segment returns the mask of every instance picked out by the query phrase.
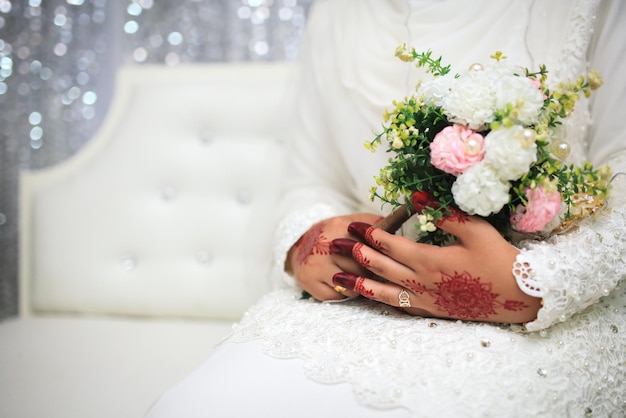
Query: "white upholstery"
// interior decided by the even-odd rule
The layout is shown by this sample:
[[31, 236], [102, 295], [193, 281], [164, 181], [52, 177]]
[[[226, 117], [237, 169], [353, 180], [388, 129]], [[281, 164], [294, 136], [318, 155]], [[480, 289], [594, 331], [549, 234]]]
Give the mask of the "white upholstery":
[[187, 376], [208, 358], [213, 349], [229, 332], [231, 324], [225, 321], [204, 321], [97, 317], [69, 317], [36, 316], [28, 318], [13, 319], [0, 323], [0, 418], [141, 418], [162, 393]]
[[284, 154], [277, 129], [291, 64], [239, 64], [123, 67], [118, 76], [113, 102], [101, 129], [82, 151], [58, 166], [21, 175], [20, 286], [21, 317], [0, 322], [0, 416], [16, 418], [59, 417], [140, 417], [163, 391], [191, 372], [227, 334], [243, 312], [267, 290], [275, 205], [281, 191]]
[[130, 67], [122, 70], [111, 111], [101, 131], [87, 148], [65, 164], [35, 173], [24, 173], [22, 178], [21, 303], [25, 311], [107, 313], [141, 315], [212, 317], [235, 319], [265, 290], [270, 251], [267, 238], [273, 232], [272, 213], [280, 187], [282, 152], [274, 131], [286, 73], [285, 65], [242, 65], [236, 66], [223, 65], [174, 68], [162, 67]]

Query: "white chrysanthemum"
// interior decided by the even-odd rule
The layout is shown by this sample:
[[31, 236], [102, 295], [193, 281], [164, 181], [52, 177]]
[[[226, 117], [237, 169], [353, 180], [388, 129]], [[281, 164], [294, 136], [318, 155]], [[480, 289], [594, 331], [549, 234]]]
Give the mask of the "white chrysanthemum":
[[500, 60], [480, 70], [470, 69], [456, 77], [450, 73], [424, 83], [419, 88], [419, 94], [423, 94], [426, 104], [442, 107], [450, 121], [468, 126], [476, 130], [481, 130], [494, 120], [494, 112], [499, 109], [504, 109], [510, 103], [514, 108], [511, 115], [525, 125], [532, 125], [537, 122], [543, 103], [543, 93], [532, 81], [523, 75], [523, 70]]
[[458, 78], [454, 79], [450, 84], [450, 89], [449, 93], [443, 100], [442, 106], [447, 117], [453, 122], [466, 125], [475, 130], [481, 130], [488, 124], [494, 120], [495, 99], [492, 76], [489, 72], [481, 71], [470, 71], [463, 74]]
[[449, 95], [453, 81], [456, 79], [449, 73], [447, 75], [436, 77], [426, 82], [421, 83], [418, 90], [418, 96], [422, 96], [425, 104], [433, 106], [442, 107], [444, 103], [444, 99]]
[[543, 93], [529, 78], [512, 75], [500, 77], [496, 80], [494, 85], [495, 99], [495, 105], [497, 109], [504, 109], [509, 103], [514, 107], [511, 116], [527, 126], [537, 123], [544, 100]]
[[458, 177], [452, 187], [453, 198], [460, 209], [471, 215], [488, 216], [501, 210], [503, 206], [507, 204], [509, 200], [509, 196], [510, 184], [500, 179], [490, 167], [482, 162], [471, 167]]
[[537, 147], [535, 143], [528, 145], [524, 145], [520, 139], [523, 135], [524, 127], [515, 125], [510, 128], [501, 128], [490, 132], [485, 138], [484, 144], [485, 152], [484, 163], [490, 165], [498, 177], [503, 180], [516, 180], [520, 178], [528, 171], [530, 167], [537, 159]]
[[502, 60], [498, 61], [493, 61], [487, 66], [485, 71], [489, 72], [494, 78], [494, 80], [502, 77], [525, 73], [524, 68], [512, 64], [506, 60]]

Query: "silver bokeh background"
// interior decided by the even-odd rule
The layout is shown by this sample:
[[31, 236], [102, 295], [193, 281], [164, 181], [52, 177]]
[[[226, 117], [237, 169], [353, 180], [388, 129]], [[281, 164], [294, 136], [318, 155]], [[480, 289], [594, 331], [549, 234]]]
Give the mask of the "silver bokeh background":
[[56, 164], [77, 152], [95, 133], [106, 114], [111, 98], [116, 70], [120, 65], [162, 64], [172, 66], [195, 62], [274, 61], [291, 61], [297, 58], [298, 46], [311, 0], [0, 0], [0, 319], [17, 314], [18, 307], [18, 177], [21, 170], [36, 169]]

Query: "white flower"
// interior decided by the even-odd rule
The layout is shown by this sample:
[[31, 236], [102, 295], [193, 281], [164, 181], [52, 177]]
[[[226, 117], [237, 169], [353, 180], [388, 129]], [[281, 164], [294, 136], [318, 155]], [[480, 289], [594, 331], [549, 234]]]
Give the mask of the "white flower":
[[432, 223], [433, 218], [431, 215], [427, 215], [421, 214], [417, 216], [418, 225], [419, 223], [419, 229], [423, 232], [433, 232], [437, 229], [433, 222]]
[[455, 79], [451, 74], [447, 74], [447, 75], [436, 77], [426, 82], [421, 83], [418, 90], [418, 95], [423, 95], [423, 100], [425, 104], [433, 106], [442, 107], [444, 103], [444, 99], [450, 94], [451, 87]]
[[471, 71], [463, 74], [458, 78], [454, 79], [450, 84], [450, 91], [448, 95], [443, 98], [442, 105], [444, 112], [451, 122], [459, 123], [466, 125], [475, 130], [481, 130], [488, 124], [494, 120], [495, 100], [495, 96], [492, 90], [493, 86], [493, 81], [490, 74], [484, 71]]
[[450, 74], [435, 78], [420, 85], [419, 90], [427, 104], [442, 107], [450, 121], [468, 126], [473, 129], [480, 130], [486, 127], [495, 118], [494, 114], [496, 110], [506, 108], [509, 104], [514, 107], [510, 115], [525, 125], [531, 125], [537, 123], [543, 103], [543, 93], [532, 80], [522, 75], [523, 71], [519, 68], [500, 61], [479, 70], [471, 69], [460, 74], [458, 78]]
[[532, 125], [538, 122], [540, 112], [544, 102], [543, 93], [529, 78], [513, 75], [501, 77], [494, 81], [495, 105], [497, 109], [504, 109], [509, 104], [513, 105], [512, 116], [524, 125]]
[[495, 172], [498, 177], [503, 180], [516, 180], [520, 178], [528, 171], [530, 167], [537, 159], [537, 147], [534, 142], [529, 146], [524, 144], [520, 139], [523, 134], [524, 127], [517, 125], [510, 128], [501, 128], [490, 132], [485, 138], [485, 152], [484, 163], [489, 164]]
[[494, 81], [500, 78], [513, 75], [524, 74], [525, 72], [524, 68], [513, 64], [506, 60], [500, 60], [498, 61], [491, 61], [487, 66], [486, 71], [490, 73]]
[[508, 203], [510, 186], [508, 182], [501, 180], [491, 167], [486, 164], [482, 161], [468, 169], [458, 177], [452, 187], [452, 193], [455, 201], [460, 209], [471, 215], [488, 216], [501, 210], [504, 205]]

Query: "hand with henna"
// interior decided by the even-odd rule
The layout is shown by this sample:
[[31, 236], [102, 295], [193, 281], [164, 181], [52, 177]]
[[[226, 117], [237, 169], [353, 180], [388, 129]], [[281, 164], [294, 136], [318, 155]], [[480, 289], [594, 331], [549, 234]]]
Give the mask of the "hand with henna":
[[[335, 284], [374, 300], [399, 308], [411, 314], [427, 317], [435, 317], [494, 322], [521, 323], [534, 320], [541, 305], [540, 299], [528, 295], [520, 290], [512, 273], [512, 269], [518, 250], [502, 237], [498, 231], [482, 218], [467, 215], [455, 209], [451, 214], [437, 223], [437, 227], [457, 237], [457, 243], [443, 247], [419, 243], [401, 236], [394, 235], [378, 227], [362, 222], [353, 222], [347, 229], [360, 239], [335, 239], [329, 248], [333, 254], [339, 254], [356, 261], [370, 272], [369, 277], [347, 271], [335, 274], [332, 280]], [[433, 204], [433, 198], [422, 192], [417, 192], [411, 199], [414, 210], [418, 212]], [[377, 280], [370, 278], [377, 276], [386, 280]]]
[[348, 231], [348, 226], [355, 221], [369, 224], [377, 222], [381, 219], [380, 215], [361, 213], [357, 214], [329, 218], [314, 225], [293, 245], [288, 254], [285, 265], [285, 270], [294, 276], [299, 286], [317, 300], [335, 300], [349, 297], [358, 296], [358, 293], [340, 288], [335, 289], [337, 285], [332, 283], [332, 278], [336, 273], [343, 272], [365, 277], [372, 276], [366, 269], [350, 258], [331, 253], [330, 245], [333, 240], [338, 239], [359, 238]]

